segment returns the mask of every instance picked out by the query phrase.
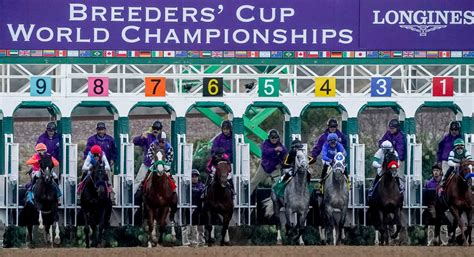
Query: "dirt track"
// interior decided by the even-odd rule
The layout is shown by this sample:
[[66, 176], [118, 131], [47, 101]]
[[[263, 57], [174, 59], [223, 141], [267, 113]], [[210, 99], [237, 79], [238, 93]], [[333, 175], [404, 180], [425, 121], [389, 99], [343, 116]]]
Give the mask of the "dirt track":
[[147, 257], [162, 256], [179, 257], [184, 256], [189, 257], [200, 256], [212, 257], [257, 256], [267, 257], [288, 256], [302, 256], [306, 257], [317, 256], [334, 257], [339, 256], [384, 257], [401, 256], [405, 257], [428, 256], [432, 257], [441, 256], [445, 257], [466, 256], [474, 256], [474, 247], [376, 247], [354, 246], [326, 247], [328, 246], [307, 246], [303, 247], [285, 246], [236, 246], [234, 247], [214, 247], [210, 248], [206, 247], [194, 248], [186, 247], [164, 248], [155, 248], [151, 249], [143, 248], [124, 248], [102, 249], [80, 249], [76, 248], [62, 249], [0, 249], [0, 257], [30, 257], [34, 256], [47, 257], [88, 257], [92, 256], [129, 257]]

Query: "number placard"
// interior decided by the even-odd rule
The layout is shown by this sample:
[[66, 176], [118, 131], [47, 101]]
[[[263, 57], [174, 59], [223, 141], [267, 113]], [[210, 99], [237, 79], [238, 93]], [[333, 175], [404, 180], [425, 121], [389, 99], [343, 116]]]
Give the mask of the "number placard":
[[100, 96], [108, 96], [109, 94], [109, 78], [107, 77], [88, 77], [88, 96], [93, 96], [91, 97]]
[[268, 78], [259, 78], [258, 83], [258, 93], [259, 97], [278, 97], [279, 95], [280, 86], [280, 82], [279, 78], [272, 78], [266, 77]]
[[375, 77], [371, 78], [371, 96], [374, 97], [391, 97], [391, 93], [392, 79], [391, 77]]
[[332, 77], [316, 77], [315, 80], [315, 96], [318, 97], [335, 97], [336, 95], [336, 78]]
[[51, 96], [52, 85], [52, 81], [51, 77], [31, 77], [30, 82], [30, 96]]
[[148, 97], [156, 96], [163, 97], [165, 96], [166, 84], [166, 78], [164, 77], [145, 77], [145, 96]]
[[223, 78], [204, 78], [203, 81], [203, 96], [206, 97], [222, 97], [223, 95]]
[[433, 83], [432, 96], [454, 96], [454, 78], [452, 77], [433, 77]]

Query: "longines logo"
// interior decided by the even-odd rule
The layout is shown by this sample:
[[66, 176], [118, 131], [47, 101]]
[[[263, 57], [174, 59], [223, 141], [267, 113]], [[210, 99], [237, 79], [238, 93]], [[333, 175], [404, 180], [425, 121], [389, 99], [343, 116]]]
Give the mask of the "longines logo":
[[407, 11], [399, 10], [390, 10], [383, 13], [379, 10], [373, 10], [373, 20], [372, 24], [377, 25], [397, 25], [401, 28], [407, 29], [419, 33], [419, 36], [427, 36], [427, 33], [430, 32], [446, 28], [450, 25], [474, 25], [474, 11], [458, 10], [405, 10]]

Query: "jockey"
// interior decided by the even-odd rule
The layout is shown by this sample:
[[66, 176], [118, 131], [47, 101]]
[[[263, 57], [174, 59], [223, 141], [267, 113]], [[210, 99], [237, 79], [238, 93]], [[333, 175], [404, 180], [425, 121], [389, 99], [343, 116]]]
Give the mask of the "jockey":
[[[299, 139], [296, 139], [291, 143], [290, 150], [286, 156], [285, 156], [283, 164], [283, 174], [281, 178], [281, 182], [286, 184], [289, 180], [289, 178], [294, 176], [294, 170], [293, 170], [297, 151], [304, 148], [302, 147], [304, 147], [302, 143]], [[309, 170], [307, 172], [307, 179], [308, 183], [310, 182], [311, 178], [311, 174]], [[307, 156], [307, 157], [310, 164], [313, 160], [311, 156]]]
[[[206, 182], [206, 188], [205, 192], [207, 191], [207, 187], [213, 182], [215, 175], [216, 167], [219, 162], [224, 161], [231, 165], [231, 162], [229, 157], [226, 153], [224, 148], [219, 147], [213, 152], [212, 156], [207, 165], [208, 177], [208, 178]], [[235, 195], [232, 171], [230, 171], [228, 177], [228, 182], [232, 191], [233, 195]]]
[[[375, 186], [379, 180], [381, 178], [383, 169], [382, 165], [383, 165], [386, 154], [391, 153], [393, 153], [397, 158], [397, 162], [395, 163], [390, 162], [386, 168], [396, 168], [392, 166], [396, 165], [397, 170], [399, 168], [398, 157], [398, 153], [394, 149], [392, 143], [388, 140], [382, 142], [378, 151], [374, 154], [372, 166], [377, 169], [377, 174], [369, 190], [369, 197], [371, 197]], [[398, 175], [396, 177], [400, 192], [404, 192], [404, 187], [403, 183], [400, 182], [400, 179]]]
[[441, 182], [439, 186], [439, 189], [438, 194], [440, 195], [445, 189], [445, 185], [446, 181], [450, 176], [454, 169], [457, 172], [460, 166], [461, 161], [466, 160], [472, 160], [472, 158], [470, 152], [465, 149], [464, 140], [459, 138], [454, 141], [454, 147], [452, 151], [450, 152], [448, 160], [448, 164], [450, 168], [448, 169]]
[[[332, 165], [335, 155], [339, 152], [346, 156], [346, 152], [343, 145], [339, 143], [339, 139], [337, 134], [335, 133], [330, 133], [327, 138], [327, 140], [324, 144], [322, 150], [322, 154], [323, 170], [321, 176], [321, 184], [322, 186], [327, 175], [327, 171], [330, 165]], [[347, 177], [346, 171], [345, 169], [344, 173]]]
[[[30, 189], [31, 190], [36, 182], [36, 181], [39, 176], [40, 169], [40, 165], [39, 161], [44, 157], [46, 156], [50, 156], [53, 163], [54, 167], [58, 167], [59, 163], [54, 157], [47, 153], [47, 148], [45, 144], [41, 143], [40, 143], [35, 146], [35, 149], [36, 153], [28, 160], [27, 160], [26, 164], [32, 166], [31, 176], [32, 180], [31, 184]], [[58, 197], [58, 202], [62, 194], [59, 187], [59, 179], [56, 173], [52, 169], [52, 173], [57, 191]]]
[[221, 129], [222, 133], [217, 136], [213, 141], [212, 147], [211, 150], [211, 155], [214, 155], [215, 153], [219, 148], [223, 148], [225, 153], [228, 157], [228, 161], [229, 160], [231, 164], [233, 161], [233, 148], [232, 127], [232, 123], [228, 120], [224, 120], [221, 125]]
[[91, 174], [91, 171], [93, 167], [98, 166], [98, 165], [103, 167], [107, 173], [106, 174], [107, 178], [106, 179], [108, 187], [109, 192], [113, 192], [112, 191], [111, 185], [109, 181], [108, 174], [111, 170], [109, 163], [104, 152], [99, 145], [93, 145], [86, 158], [83, 165], [82, 169], [83, 173], [80, 182], [78, 186], [78, 190], [80, 193], [83, 186], [83, 182], [87, 176]]

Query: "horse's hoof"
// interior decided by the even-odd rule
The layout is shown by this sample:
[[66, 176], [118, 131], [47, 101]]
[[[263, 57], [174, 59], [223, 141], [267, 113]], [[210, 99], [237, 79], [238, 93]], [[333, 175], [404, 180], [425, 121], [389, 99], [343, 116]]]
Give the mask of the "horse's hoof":
[[55, 237], [54, 240], [54, 244], [56, 245], [60, 245], [61, 242], [60, 237]]
[[172, 242], [176, 242], [177, 239], [175, 235], [172, 235], [171, 240]]
[[39, 227], [38, 228], [40, 232], [43, 232], [44, 228], [44, 225], [39, 225]]
[[148, 248], [152, 248], [152, 244], [149, 240], [148, 244]]
[[277, 245], [282, 245], [282, 240], [277, 240], [277, 244], [276, 242]]

